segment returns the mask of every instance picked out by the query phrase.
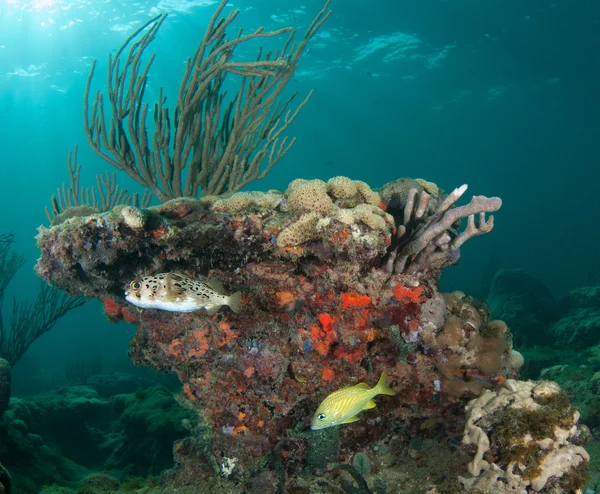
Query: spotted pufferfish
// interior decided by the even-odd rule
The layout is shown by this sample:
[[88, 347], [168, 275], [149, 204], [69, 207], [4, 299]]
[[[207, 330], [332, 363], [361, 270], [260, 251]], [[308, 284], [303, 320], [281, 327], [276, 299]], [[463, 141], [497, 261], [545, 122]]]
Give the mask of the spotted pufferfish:
[[148, 276], [132, 281], [125, 293], [126, 300], [138, 307], [147, 309], [151, 308], [175, 312], [190, 312], [205, 308], [208, 315], [213, 315], [223, 306], [229, 306], [235, 313], [240, 310], [241, 296], [240, 291], [230, 295], [225, 295], [225, 291], [221, 283], [216, 278], [204, 282], [174, 273], [163, 273], [152, 276]]

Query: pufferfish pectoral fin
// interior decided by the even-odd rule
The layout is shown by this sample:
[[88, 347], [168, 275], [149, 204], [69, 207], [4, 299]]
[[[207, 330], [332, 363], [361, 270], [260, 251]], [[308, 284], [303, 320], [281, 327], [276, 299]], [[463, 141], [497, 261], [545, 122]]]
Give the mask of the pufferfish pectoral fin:
[[354, 417], [351, 417], [342, 422], [344, 424], [352, 423], [361, 420], [356, 416], [352, 416]]
[[215, 305], [210, 306], [206, 307], [206, 311], [209, 316], [212, 316], [217, 313], [220, 307], [221, 306]]
[[164, 280], [161, 280], [165, 287], [168, 293], [175, 295], [179, 295], [183, 293], [181, 283], [184, 279], [182, 277], [174, 273], [168, 273], [163, 275], [158, 275], [158, 277], [164, 276]]

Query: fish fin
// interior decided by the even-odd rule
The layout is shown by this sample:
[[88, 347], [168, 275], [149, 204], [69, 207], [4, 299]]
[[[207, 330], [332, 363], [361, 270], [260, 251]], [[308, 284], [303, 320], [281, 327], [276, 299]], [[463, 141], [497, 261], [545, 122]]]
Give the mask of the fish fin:
[[208, 286], [222, 295], [225, 294], [225, 289], [220, 281], [216, 279], [211, 279], [206, 282], [207, 287]]
[[352, 416], [354, 417], [351, 417], [340, 423], [346, 424], [355, 422], [361, 420], [356, 416]]
[[205, 308], [208, 315], [211, 316], [212, 316], [217, 313], [220, 307], [221, 306], [215, 305], [211, 306], [209, 306]]
[[227, 304], [231, 309], [234, 313], [235, 313], [239, 312], [241, 303], [241, 292], [238, 291], [231, 295], [227, 298]]
[[184, 293], [185, 289], [180, 285], [178, 285], [184, 278], [179, 275], [175, 273], [169, 273], [165, 275], [164, 284], [166, 285], [168, 293], [176, 295], [180, 295]]
[[371, 409], [376, 407], [376, 403], [372, 400], [371, 400], [365, 405], [364, 410]]
[[359, 383], [352, 387], [355, 389], [369, 390], [372, 388], [366, 383], [363, 382]]
[[373, 390], [376, 391], [374, 395], [382, 394], [385, 395], [389, 395], [393, 396], [396, 395], [396, 392], [388, 386], [386, 382], [387, 376], [384, 370], [377, 384]]

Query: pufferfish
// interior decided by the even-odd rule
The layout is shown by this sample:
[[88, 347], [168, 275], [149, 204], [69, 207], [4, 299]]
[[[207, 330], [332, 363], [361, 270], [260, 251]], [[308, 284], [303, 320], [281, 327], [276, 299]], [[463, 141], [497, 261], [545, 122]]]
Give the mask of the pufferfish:
[[125, 299], [137, 307], [158, 309], [175, 312], [191, 312], [204, 308], [209, 315], [214, 315], [222, 306], [227, 305], [235, 312], [240, 311], [241, 293], [237, 292], [231, 295], [225, 295], [225, 291], [221, 283], [215, 279], [204, 282], [174, 273], [163, 273], [152, 276], [148, 276], [132, 281], [125, 293]]
[[376, 386], [372, 388], [367, 384], [363, 382], [351, 387], [343, 388], [334, 392], [327, 396], [319, 406], [312, 419], [311, 426], [311, 430], [317, 430], [358, 421], [357, 414], [364, 410], [376, 407], [376, 403], [372, 400], [375, 396], [380, 394], [387, 395], [396, 395], [395, 391], [388, 387], [386, 383], [386, 373], [382, 372], [381, 376]]

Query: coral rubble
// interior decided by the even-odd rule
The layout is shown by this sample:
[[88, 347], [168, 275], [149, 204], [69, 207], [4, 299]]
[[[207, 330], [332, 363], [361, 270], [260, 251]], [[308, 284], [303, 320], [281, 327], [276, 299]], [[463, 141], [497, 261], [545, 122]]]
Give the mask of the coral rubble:
[[[501, 207], [499, 198], [476, 197], [465, 206], [454, 207], [466, 185], [446, 195], [431, 183], [409, 180], [405, 200], [397, 197], [402, 187], [383, 187], [381, 196], [364, 183], [337, 176], [328, 182], [295, 180], [285, 192], [239, 193], [225, 197], [208, 196], [201, 199], [176, 199], [134, 214], [133, 208], [73, 218], [51, 229], [42, 228], [37, 240], [42, 254], [35, 269], [40, 276], [70, 293], [81, 293], [101, 299], [110, 321], [124, 320], [139, 327], [129, 352], [135, 363], [177, 375], [182, 384], [182, 402], [200, 417], [199, 422], [185, 421], [191, 436], [175, 444], [174, 453], [178, 467], [170, 476], [173, 482], [219, 474], [234, 483], [252, 476], [264, 460], [294, 477], [300, 464], [318, 468], [332, 459], [348, 459], [360, 449], [392, 441], [405, 421], [461, 421], [458, 411], [465, 398], [498, 386], [517, 370], [507, 325], [491, 319], [486, 307], [461, 293], [442, 294], [437, 286], [440, 269], [457, 261], [463, 241], [491, 230], [493, 221], [484, 215]], [[124, 288], [133, 278], [161, 272], [179, 272], [198, 279], [217, 278], [229, 292], [242, 291], [242, 308], [238, 314], [225, 309], [210, 317], [204, 310], [188, 314], [138, 309], [123, 300]], [[333, 390], [363, 381], [373, 385], [383, 370], [387, 373], [389, 385], [398, 392], [351, 426], [309, 433], [307, 427], [318, 403]], [[467, 227], [460, 232], [460, 219], [467, 217]]]
[[574, 486], [580, 486], [580, 472], [583, 464], [589, 461], [589, 455], [581, 445], [587, 431], [578, 426], [579, 412], [570, 406], [566, 397], [555, 383], [545, 381], [539, 382], [510, 380], [498, 391], [487, 390], [467, 405], [467, 420], [463, 442], [474, 447], [474, 456], [469, 465], [470, 476], [461, 479], [465, 488], [487, 493], [508, 492], [523, 493], [545, 491], [554, 486], [565, 489], [557, 492], [572, 492]]

